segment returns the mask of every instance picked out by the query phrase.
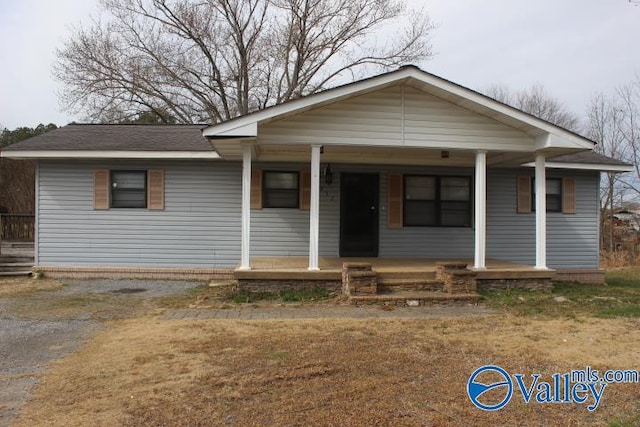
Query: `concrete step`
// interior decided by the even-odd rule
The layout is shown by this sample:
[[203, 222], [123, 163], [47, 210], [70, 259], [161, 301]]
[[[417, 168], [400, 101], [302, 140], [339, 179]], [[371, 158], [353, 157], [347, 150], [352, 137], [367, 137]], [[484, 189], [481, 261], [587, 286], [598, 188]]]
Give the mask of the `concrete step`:
[[428, 292], [396, 292], [384, 294], [362, 295], [358, 295], [349, 297], [349, 302], [354, 305], [363, 304], [378, 304], [408, 306], [421, 306], [433, 304], [445, 304], [450, 303], [454, 304], [467, 303], [476, 303], [481, 297], [477, 293], [465, 294], [451, 294], [443, 292]]
[[384, 278], [382, 279], [378, 278], [378, 292], [382, 293], [387, 292], [418, 291], [444, 291], [444, 283], [435, 280], [410, 278]]

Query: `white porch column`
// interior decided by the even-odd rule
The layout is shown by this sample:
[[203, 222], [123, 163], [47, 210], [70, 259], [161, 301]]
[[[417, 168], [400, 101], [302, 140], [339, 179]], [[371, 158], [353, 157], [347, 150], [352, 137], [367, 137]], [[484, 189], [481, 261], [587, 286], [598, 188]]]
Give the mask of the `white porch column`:
[[251, 184], [252, 144], [243, 144], [243, 157], [242, 180], [241, 235], [241, 261], [239, 269], [242, 270], [250, 270], [250, 216]]
[[535, 198], [536, 220], [536, 260], [535, 269], [547, 269], [546, 262], [546, 184], [545, 161], [545, 156], [541, 154], [536, 154], [535, 165]]
[[485, 262], [486, 254], [486, 151], [479, 151], [476, 153], [475, 168], [475, 239], [474, 264], [474, 269], [483, 271], [486, 267]]
[[320, 155], [321, 145], [311, 145], [311, 180], [310, 203], [310, 223], [309, 246], [309, 265], [308, 270], [319, 270], [318, 264], [319, 232], [319, 203], [320, 167]]

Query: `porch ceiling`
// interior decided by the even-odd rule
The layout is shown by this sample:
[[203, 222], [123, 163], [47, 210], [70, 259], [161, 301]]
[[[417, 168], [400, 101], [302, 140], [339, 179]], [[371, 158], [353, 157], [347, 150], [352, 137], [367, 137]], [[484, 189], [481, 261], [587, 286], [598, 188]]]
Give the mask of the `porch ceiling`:
[[[473, 167], [475, 163], [475, 150], [447, 150], [449, 157], [443, 157], [445, 150], [407, 147], [365, 147], [332, 145], [324, 147], [320, 162], [327, 163], [403, 165], [445, 166], [458, 167]], [[292, 162], [309, 163], [311, 156], [311, 145], [296, 145], [254, 144], [253, 161], [260, 162]], [[494, 167], [517, 167], [525, 163], [534, 161], [536, 154], [525, 152], [488, 152], [487, 157], [487, 165]], [[214, 140], [214, 147], [224, 160], [242, 160], [242, 141], [237, 139]], [[565, 153], [560, 152], [547, 153], [557, 155]]]

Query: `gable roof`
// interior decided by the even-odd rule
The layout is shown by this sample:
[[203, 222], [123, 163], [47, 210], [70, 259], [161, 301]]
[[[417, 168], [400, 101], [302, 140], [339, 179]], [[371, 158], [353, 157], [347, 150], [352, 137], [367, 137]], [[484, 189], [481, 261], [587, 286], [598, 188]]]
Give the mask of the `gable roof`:
[[393, 71], [340, 86], [283, 103], [220, 123], [211, 125], [203, 130], [203, 136], [212, 138], [258, 137], [258, 125], [267, 123], [337, 102], [341, 100], [379, 90], [399, 84], [406, 83], [440, 98], [523, 131], [533, 136], [542, 137], [539, 148], [546, 148], [552, 146], [559, 146], [577, 149], [592, 149], [595, 143], [587, 138], [498, 101], [477, 92], [425, 71], [413, 65], [408, 65]]
[[219, 158], [213, 147], [201, 134], [202, 125], [169, 125], [109, 124], [70, 124], [3, 148], [1, 153], [3, 157], [40, 158], [56, 157], [73, 158], [109, 157], [116, 158]]

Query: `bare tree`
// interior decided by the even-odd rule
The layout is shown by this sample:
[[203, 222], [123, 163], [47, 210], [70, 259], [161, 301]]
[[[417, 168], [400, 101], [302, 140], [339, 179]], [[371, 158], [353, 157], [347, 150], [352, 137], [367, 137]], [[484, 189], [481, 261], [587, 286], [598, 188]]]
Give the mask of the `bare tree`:
[[528, 89], [515, 92], [512, 92], [508, 87], [500, 85], [492, 85], [484, 91], [485, 94], [501, 102], [512, 106], [532, 115], [555, 124], [564, 128], [574, 131], [580, 131], [580, 121], [578, 116], [568, 110], [559, 100], [548, 94], [544, 88], [539, 85], [535, 85]]
[[433, 26], [424, 12], [409, 12], [401, 0], [101, 0], [103, 16], [86, 27], [78, 27], [58, 52], [54, 73], [63, 84], [62, 103], [71, 112], [83, 112], [92, 120], [111, 121], [132, 119], [142, 112], [150, 112], [163, 119], [184, 123], [197, 122], [218, 122], [324, 89], [364, 74], [430, 58], [432, 54], [429, 39]]
[[[623, 132], [624, 111], [619, 106], [616, 99], [607, 97], [600, 93], [593, 96], [589, 105], [587, 115], [587, 136], [597, 143], [595, 151], [607, 156], [620, 159], [628, 159], [630, 152], [630, 146], [626, 143]], [[615, 250], [614, 237], [614, 203], [625, 189], [620, 174], [612, 173], [607, 173], [602, 176], [600, 190], [601, 247], [607, 247], [610, 252]], [[606, 222], [608, 218], [609, 222], [608, 227]]]

